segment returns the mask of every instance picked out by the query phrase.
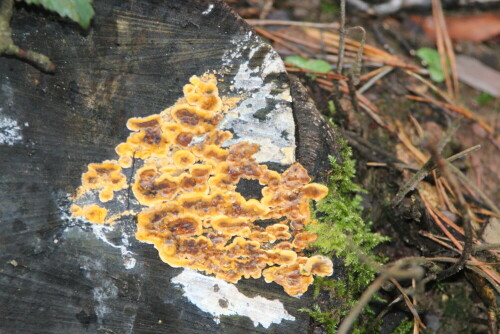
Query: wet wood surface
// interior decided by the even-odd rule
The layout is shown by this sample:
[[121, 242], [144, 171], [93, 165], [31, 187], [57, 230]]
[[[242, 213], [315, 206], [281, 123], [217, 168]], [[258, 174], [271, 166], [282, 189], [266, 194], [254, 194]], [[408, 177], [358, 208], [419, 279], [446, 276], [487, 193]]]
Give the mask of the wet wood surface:
[[[77, 25], [35, 8], [17, 5], [13, 19], [14, 39], [23, 47], [47, 54], [58, 67], [54, 75], [42, 73], [30, 65], [14, 59], [0, 58], [0, 121], [9, 122], [13, 142], [0, 144], [0, 333], [307, 333], [309, 317], [298, 309], [312, 304], [310, 291], [299, 299], [286, 295], [280, 286], [253, 279], [240, 281], [237, 286], [243, 294], [280, 300], [295, 320], [273, 324], [268, 328], [256, 326], [246, 317], [222, 317], [217, 325], [211, 315], [200, 310], [183, 296], [182, 289], [169, 281], [183, 269], [172, 268], [160, 260], [155, 248], [131, 238], [129, 247], [138, 263], [131, 269], [125, 269], [119, 241], [108, 235], [109, 244], [97, 238], [90, 225], [75, 225], [65, 217], [66, 197], [79, 186], [81, 174], [89, 163], [113, 158], [115, 146], [127, 137], [126, 119], [155, 113], [174, 103], [182, 93], [182, 87], [190, 76], [220, 67], [222, 56], [234, 47], [230, 40], [235, 36], [248, 34], [250, 28], [220, 1], [94, 1], [96, 16], [89, 31], [82, 31]], [[327, 165], [316, 162], [326, 157], [331, 148], [319, 143], [321, 136], [315, 136], [319, 128], [305, 124], [297, 128], [303, 132], [298, 155], [312, 172], [319, 173]], [[293, 104], [301, 120], [313, 107], [308, 105], [302, 92]], [[123, 231], [133, 235], [135, 222], [130, 218], [114, 236], [118, 239]], [[311, 151], [304, 147], [315, 142], [318, 148]], [[201, 14], [213, 5], [209, 15]], [[285, 76], [275, 80], [288, 81]]]

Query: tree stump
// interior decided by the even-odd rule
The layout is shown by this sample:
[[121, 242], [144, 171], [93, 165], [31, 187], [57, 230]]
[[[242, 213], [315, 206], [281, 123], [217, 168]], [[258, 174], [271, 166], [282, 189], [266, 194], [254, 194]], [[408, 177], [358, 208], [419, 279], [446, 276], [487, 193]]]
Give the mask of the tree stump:
[[[307, 333], [309, 316], [298, 309], [312, 305], [311, 291], [298, 298], [288, 296], [279, 285], [265, 283], [263, 279], [241, 279], [233, 288], [219, 287], [244, 298], [263, 297], [278, 304], [258, 304], [268, 312], [278, 314], [276, 319], [266, 320], [240, 315], [220, 316], [192, 303], [186, 296], [186, 286], [171, 283], [181, 281], [183, 268], [173, 268], [161, 261], [153, 247], [135, 240], [135, 219], [123, 219], [115, 230], [97, 229], [89, 224], [76, 223], [68, 217], [68, 196], [74, 193], [88, 164], [115, 158], [114, 147], [129, 135], [125, 122], [132, 117], [142, 117], [159, 112], [182, 96], [182, 88], [191, 76], [213, 71], [223, 78], [219, 88], [225, 96], [246, 94], [240, 114], [224, 124], [241, 140], [253, 141], [266, 148], [258, 160], [281, 172], [297, 158], [312, 175], [324, 180], [329, 155], [337, 151], [336, 135], [315, 108], [297, 79], [290, 81], [277, 54], [221, 1], [165, 1], [94, 1], [96, 15], [89, 31], [81, 31], [77, 25], [37, 8], [20, 5], [15, 9], [12, 24], [15, 40], [22, 46], [48, 55], [56, 65], [56, 73], [52, 75], [42, 73], [30, 65], [15, 59], [0, 57], [0, 333]], [[201, 289], [212, 281], [208, 278], [197, 283]], [[220, 297], [219, 308], [225, 308], [227, 301]], [[247, 192], [258, 191], [248, 186]]]

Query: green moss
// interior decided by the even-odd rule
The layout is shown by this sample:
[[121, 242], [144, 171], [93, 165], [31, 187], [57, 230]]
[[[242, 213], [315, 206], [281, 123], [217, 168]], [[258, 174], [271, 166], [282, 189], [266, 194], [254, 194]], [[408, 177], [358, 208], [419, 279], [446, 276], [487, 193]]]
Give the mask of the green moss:
[[314, 211], [316, 223], [308, 226], [308, 230], [318, 234], [318, 238], [314, 245], [317, 251], [322, 254], [343, 259], [346, 273], [345, 277], [338, 281], [330, 278], [316, 278], [314, 295], [318, 296], [321, 291], [329, 290], [333, 300], [341, 300], [341, 306], [337, 305], [331, 309], [322, 310], [317, 306], [307, 311], [313, 318], [322, 324], [329, 333], [333, 333], [341, 318], [348, 313], [366, 287], [372, 282], [383, 259], [377, 257], [372, 251], [375, 246], [389, 239], [374, 233], [370, 229], [371, 223], [364, 222], [361, 216], [363, 209], [361, 205], [362, 198], [359, 194], [365, 191], [352, 181], [355, 175], [355, 161], [351, 159], [352, 154], [351, 149], [344, 142], [341, 154], [342, 165], [338, 164], [335, 158], [330, 157], [332, 168], [328, 184], [329, 190], [328, 196], [319, 203]]
[[413, 321], [409, 319], [404, 319], [398, 326], [398, 327], [394, 329], [391, 333], [392, 334], [411, 334], [413, 331]]
[[312, 309], [304, 308], [300, 309], [300, 311], [305, 312], [306, 312], [313, 318], [318, 322], [330, 333], [331, 333], [330, 329], [334, 329], [337, 325], [338, 324], [338, 320], [334, 317], [333, 318], [330, 312], [323, 312], [319, 306], [317, 305], [313, 305]]

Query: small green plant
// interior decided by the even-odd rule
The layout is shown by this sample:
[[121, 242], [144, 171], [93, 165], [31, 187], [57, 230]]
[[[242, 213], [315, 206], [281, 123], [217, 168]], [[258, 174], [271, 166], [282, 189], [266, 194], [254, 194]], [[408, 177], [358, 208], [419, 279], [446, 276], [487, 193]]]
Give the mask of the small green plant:
[[333, 329], [337, 326], [338, 322], [337, 318], [332, 317], [330, 312], [323, 312], [318, 305], [313, 305], [312, 309], [304, 308], [300, 309], [300, 311], [308, 313], [308, 315], [314, 319], [318, 322], [326, 329], [330, 332], [331, 331], [328, 330]]
[[339, 12], [339, 8], [338, 5], [334, 2], [325, 0], [321, 2], [320, 6], [320, 10], [322, 13], [331, 14], [335, 14]]
[[[347, 277], [338, 281], [331, 278], [316, 278], [314, 295], [318, 296], [322, 290], [329, 290], [331, 296], [342, 301], [341, 307], [333, 310], [321, 310], [319, 306], [306, 310], [314, 319], [322, 324], [329, 333], [333, 333], [340, 320], [356, 303], [359, 296], [373, 280], [377, 272], [377, 268], [384, 260], [373, 254], [373, 247], [389, 239], [370, 231], [370, 223], [364, 222], [361, 216], [363, 209], [361, 205], [362, 198], [359, 194], [365, 191], [353, 182], [355, 174], [355, 165], [350, 147], [344, 141], [341, 153], [341, 166], [334, 157], [330, 157], [332, 168], [328, 183], [329, 195], [319, 203], [314, 211], [316, 223], [308, 226], [308, 230], [317, 234], [318, 238], [314, 245], [320, 253], [329, 256], [335, 256], [343, 259]], [[364, 312], [369, 313], [370, 309]]]
[[436, 82], [443, 82], [445, 78], [440, 58], [439, 52], [436, 49], [424, 47], [417, 50], [417, 56], [426, 63], [428, 67], [429, 74], [432, 80]]
[[333, 101], [331, 100], [328, 101], [328, 105], [329, 115], [331, 116], [335, 114], [336, 109]]
[[285, 60], [286, 62], [296, 66], [310, 71], [322, 73], [327, 73], [331, 71], [331, 65], [327, 61], [318, 59], [309, 59], [298, 56], [288, 56]]
[[491, 95], [485, 92], [481, 92], [481, 94], [476, 98], [476, 102], [481, 106], [484, 106], [488, 104], [494, 100], [494, 97]]

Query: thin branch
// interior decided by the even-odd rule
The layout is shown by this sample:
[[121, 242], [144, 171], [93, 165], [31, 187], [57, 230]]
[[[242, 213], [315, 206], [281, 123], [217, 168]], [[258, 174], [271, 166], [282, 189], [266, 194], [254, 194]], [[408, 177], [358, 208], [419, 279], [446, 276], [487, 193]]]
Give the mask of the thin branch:
[[359, 105], [356, 93], [355, 83], [355, 79], [351, 72], [348, 76], [349, 80], [347, 82], [348, 90], [352, 106], [355, 113], [359, 114], [360, 112]]
[[446, 86], [448, 91], [448, 94], [453, 97], [454, 93], [450, 76], [449, 72], [448, 61], [446, 54], [445, 41], [444, 42], [446, 31], [444, 21], [444, 17], [442, 11], [441, 0], [432, 0], [432, 9], [434, 24], [436, 28], [436, 40], [437, 48], [439, 52], [442, 69], [445, 79]]
[[419, 327], [426, 328], [425, 324], [421, 320], [415, 307], [402, 287], [395, 279], [391, 278], [390, 279], [391, 283], [393, 283], [403, 296], [406, 304], [413, 316], [416, 324], [418, 324]]
[[339, 47], [337, 65], [337, 71], [339, 75], [342, 75], [343, 63], [344, 59], [345, 43], [346, 33], [345, 24], [346, 0], [340, 0], [340, 15], [339, 38]]
[[[343, 320], [337, 332], [339, 334], [347, 334], [352, 325], [363, 309], [382, 286], [385, 281], [391, 278], [399, 280], [408, 279], [420, 279], [424, 273], [424, 268], [417, 266], [418, 259], [411, 258], [409, 259], [404, 259], [397, 261], [389, 266], [384, 266], [381, 270], [381, 274], [364, 292], [360, 298], [358, 303]], [[411, 266], [405, 269], [409, 265]]]
[[278, 20], [272, 20], [250, 19], [246, 19], [245, 21], [250, 24], [254, 26], [282, 25], [283, 26], [293, 26], [313, 28], [324, 29], [337, 29], [340, 25], [337, 23], [330, 23], [326, 24], [322, 23], [317, 23], [300, 21]]
[[[415, 188], [417, 184], [425, 178], [430, 171], [434, 169], [435, 164], [432, 158], [429, 158], [419, 171], [404, 185], [400, 189], [392, 200], [390, 204], [393, 208], [394, 207], [399, 204], [408, 193]], [[448, 130], [439, 142], [436, 147], [436, 151], [440, 153], [449, 141], [458, 128], [460, 123], [460, 119], [455, 119]]]
[[[338, 29], [339, 31], [339, 42], [338, 55], [336, 67], [336, 71], [338, 75], [342, 75], [343, 71], [343, 66], [344, 58], [346, 30], [345, 29], [345, 14], [346, 0], [340, 0], [340, 25]], [[333, 83], [333, 101], [336, 111], [342, 115], [346, 115], [345, 111], [340, 102], [341, 97], [340, 84], [338, 80]]]
[[431, 153], [439, 168], [450, 184], [454, 191], [457, 201], [458, 208], [462, 216], [463, 225], [465, 240], [461, 255], [458, 261], [453, 265], [442, 272], [438, 276], [438, 280], [441, 280], [455, 274], [463, 269], [472, 251], [473, 240], [471, 220], [472, 214], [468, 205], [464, 198], [458, 183], [454, 175], [450, 172], [449, 163], [445, 161], [437, 150], [431, 147]]
[[423, 236], [428, 238], [439, 244], [444, 247], [449, 249], [460, 254], [460, 252], [455, 248], [451, 246], [443, 241], [439, 240], [438, 237], [437, 237], [430, 233], [422, 230], [423, 231], [419, 231], [419, 234], [423, 235]]
[[394, 67], [388, 66], [381, 68], [382, 70], [381, 72], [374, 76], [361, 87], [358, 91], [361, 95], [362, 94], [368, 90], [374, 84], [383, 77], [389, 73], [394, 69]]
[[356, 27], [351, 27], [347, 29], [347, 31], [351, 31], [352, 30], [357, 29], [361, 31], [362, 35], [361, 39], [359, 43], [359, 47], [357, 51], [355, 62], [350, 70], [350, 75], [351, 79], [353, 82], [353, 86], [358, 84], [360, 80], [360, 75], [361, 71], [363, 54], [366, 38], [366, 31], [363, 27], [359, 26], [354, 26]]
[[460, 178], [460, 180], [466, 184], [476, 192], [480, 198], [484, 201], [485, 204], [489, 206], [491, 210], [492, 210], [498, 215], [500, 215], [500, 210], [496, 204], [479, 188], [472, 182], [456, 167], [452, 165], [450, 165], [450, 169]]
[[372, 333], [373, 331], [374, 326], [377, 326], [381, 320], [388, 312], [392, 306], [398, 303], [403, 300], [403, 295], [400, 295], [397, 297], [384, 308], [370, 324], [367, 328], [366, 332], [368, 333]]
[[55, 66], [48, 57], [35, 51], [25, 50], [16, 45], [12, 39], [12, 30], [10, 26], [10, 21], [12, 17], [14, 0], [0, 0], [0, 56], [12, 56], [30, 63], [42, 70], [46, 72], [53, 73], [55, 69]]
[[476, 253], [481, 251], [492, 250], [500, 250], [500, 243], [484, 243], [477, 245], [473, 246], [472, 253]]

